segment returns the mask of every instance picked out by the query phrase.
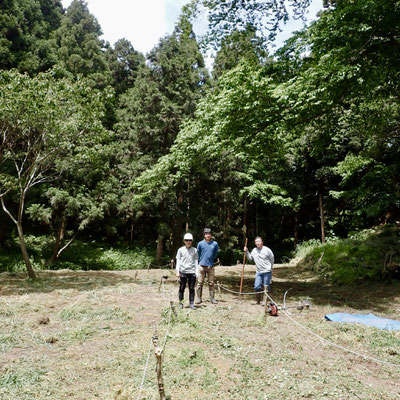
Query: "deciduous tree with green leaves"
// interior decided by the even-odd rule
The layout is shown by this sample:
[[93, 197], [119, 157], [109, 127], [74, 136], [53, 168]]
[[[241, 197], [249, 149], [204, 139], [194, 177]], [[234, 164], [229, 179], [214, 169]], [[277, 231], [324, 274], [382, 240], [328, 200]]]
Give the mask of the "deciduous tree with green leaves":
[[[30, 279], [35, 275], [25, 244], [23, 226], [26, 202], [29, 194], [35, 186], [59, 179], [64, 172], [92, 162], [96, 159], [98, 147], [108, 136], [101, 123], [103, 108], [101, 95], [85, 86], [83, 82], [72, 83], [66, 80], [56, 80], [53, 73], [41, 74], [34, 78], [14, 72], [1, 72], [0, 77], [0, 127], [2, 139], [2, 146], [0, 200], [4, 211], [16, 225], [22, 253]], [[18, 206], [16, 210], [7, 206], [11, 196]]]

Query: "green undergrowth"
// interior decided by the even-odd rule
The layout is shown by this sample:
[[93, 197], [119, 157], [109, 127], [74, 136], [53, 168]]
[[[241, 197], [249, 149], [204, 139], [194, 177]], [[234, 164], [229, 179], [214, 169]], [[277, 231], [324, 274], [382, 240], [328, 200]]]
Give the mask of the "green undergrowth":
[[315, 240], [304, 243], [296, 251], [297, 266], [306, 269], [310, 269], [324, 277], [337, 283], [350, 284], [372, 281], [396, 281], [400, 279], [400, 226], [391, 226], [365, 230], [354, 234], [348, 238], [344, 239], [337, 238], [329, 240], [323, 244]]
[[[145, 269], [149, 268], [154, 262], [154, 251], [142, 247], [136, 246], [130, 248], [125, 246], [118, 247], [114, 247], [107, 244], [95, 241], [91, 242], [75, 241], [62, 253], [58, 261], [51, 264], [48, 263], [52, 249], [52, 242], [48, 237], [40, 236], [27, 235], [26, 240], [27, 248], [34, 270], [52, 269], [55, 270], [61, 269], [82, 270], [114, 270]], [[26, 269], [17, 240], [15, 237], [0, 247], [0, 272], [25, 272]]]

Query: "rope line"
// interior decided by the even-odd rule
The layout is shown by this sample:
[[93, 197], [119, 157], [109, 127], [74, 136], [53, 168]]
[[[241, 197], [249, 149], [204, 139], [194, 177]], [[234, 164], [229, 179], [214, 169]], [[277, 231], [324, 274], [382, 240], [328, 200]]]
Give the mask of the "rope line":
[[253, 295], [261, 293], [259, 292], [248, 292], [246, 293], [242, 292], [242, 293], [235, 291], [229, 289], [219, 284], [219, 282], [217, 282], [217, 286], [226, 291], [234, 294], [249, 295]]
[[[149, 347], [146, 360], [143, 374], [141, 382], [139, 389], [139, 393], [137, 399], [137, 400], [141, 400], [141, 395], [144, 384], [145, 378], [147, 374], [150, 357], [153, 341], [153, 335], [150, 340]], [[172, 306], [170, 306], [167, 328], [164, 339], [162, 347], [162, 351], [164, 351], [166, 344], [169, 332], [171, 319], [172, 315]], [[161, 321], [161, 319], [157, 324], [155, 328], [155, 329], [160, 325]]]
[[[400, 368], [400, 364], [393, 363], [376, 358], [354, 351], [343, 346], [337, 344], [329, 340], [324, 338], [303, 325], [294, 318], [292, 317], [290, 312], [285, 309], [280, 307], [281, 311], [293, 322], [307, 332], [318, 338], [322, 341], [327, 343], [332, 346], [360, 357], [374, 361], [378, 363], [399, 368]], [[240, 292], [233, 291], [224, 287], [217, 282], [217, 286], [224, 290], [234, 294], [240, 294]], [[273, 304], [278, 305], [265, 290], [264, 292], [266, 296]], [[242, 294], [255, 294], [260, 292], [253, 292], [251, 293], [241, 293]]]
[[[379, 359], [357, 352], [335, 343], [329, 340], [324, 338], [302, 324], [292, 317], [290, 313], [284, 309], [280, 310], [293, 322], [307, 332], [318, 338], [322, 341], [327, 343], [332, 346], [360, 357], [374, 361], [378, 363], [395, 367], [400, 368], [400, 364], [393, 363], [383, 360]], [[278, 304], [266, 293], [266, 296], [276, 305]]]
[[395, 367], [400, 368], [400, 364], [397, 364], [382, 360], [354, 351], [343, 346], [337, 344], [329, 340], [322, 337], [316, 333], [304, 326], [295, 319], [284, 310], [282, 310], [285, 315], [303, 329], [307, 332], [311, 334], [334, 347], [341, 349], [347, 352], [351, 353], [360, 357], [374, 361], [378, 363]]
[[147, 373], [148, 367], [151, 351], [152, 342], [152, 338], [151, 338], [149, 346], [149, 348], [146, 361], [144, 370], [141, 383], [140, 385], [139, 392], [137, 399], [138, 400], [140, 400], [143, 387], [145, 379]]
[[168, 322], [167, 329], [165, 336], [164, 341], [162, 348], [162, 350], [163, 352], [167, 341], [170, 325], [172, 313], [172, 307], [170, 306], [169, 314], [169, 318]]

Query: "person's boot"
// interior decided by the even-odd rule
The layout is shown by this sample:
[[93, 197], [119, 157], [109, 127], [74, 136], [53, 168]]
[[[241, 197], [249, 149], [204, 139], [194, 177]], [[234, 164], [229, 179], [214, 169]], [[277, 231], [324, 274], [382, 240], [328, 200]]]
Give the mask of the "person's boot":
[[215, 291], [214, 289], [210, 289], [209, 291], [210, 295], [210, 300], [212, 304], [218, 304], [217, 300], [215, 298]]
[[185, 308], [184, 307], [183, 301], [180, 301], [179, 304], [179, 308], [181, 309]]
[[257, 292], [255, 296], [255, 301], [250, 304], [254, 305], [258, 305], [261, 304], [262, 296], [262, 292]]
[[195, 303], [190, 303], [190, 308], [194, 310], [197, 310], [197, 307], [193, 304]]
[[201, 304], [202, 302], [202, 287], [197, 287], [196, 292], [196, 299], [195, 304]]

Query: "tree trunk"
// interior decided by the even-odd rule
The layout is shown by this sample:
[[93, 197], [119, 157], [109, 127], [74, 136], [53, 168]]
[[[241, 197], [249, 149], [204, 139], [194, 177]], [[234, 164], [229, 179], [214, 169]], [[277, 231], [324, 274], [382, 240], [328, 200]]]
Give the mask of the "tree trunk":
[[54, 263], [58, 257], [57, 256], [60, 247], [62, 242], [63, 242], [65, 231], [65, 217], [63, 217], [61, 223], [61, 224], [58, 230], [55, 244], [53, 249], [53, 253], [49, 260], [47, 262], [48, 266]]
[[17, 229], [18, 233], [20, 246], [23, 258], [27, 268], [28, 276], [31, 279], [35, 279], [36, 277], [35, 273], [31, 264], [27, 250], [23, 232], [22, 225], [21, 221], [18, 221], [17, 225]]
[[319, 185], [318, 191], [319, 195], [319, 206], [320, 212], [321, 230], [321, 242], [324, 243], [325, 243], [325, 224], [324, 213], [323, 200], [322, 185]]
[[20, 199], [19, 204], [18, 213], [18, 217], [16, 220], [7, 208], [4, 202], [4, 198], [0, 197], [1, 204], [4, 211], [11, 219], [13, 221], [17, 228], [20, 245], [21, 250], [23, 258], [27, 269], [29, 279], [35, 279], [36, 277], [32, 266], [29, 257], [26, 246], [22, 225], [22, 219], [24, 207], [24, 202], [26, 190], [22, 190]]
[[0, 245], [4, 242], [6, 238], [6, 235], [5, 224], [3, 219], [0, 215]]
[[296, 250], [298, 241], [298, 212], [296, 212], [294, 219], [294, 250]]
[[158, 237], [157, 243], [156, 260], [157, 264], [160, 264], [161, 259], [162, 255], [163, 241], [163, 237], [164, 236], [160, 235]]
[[188, 178], [187, 185], [187, 202], [186, 219], [186, 223], [185, 232], [188, 232], [189, 230], [190, 211], [190, 182]]
[[134, 228], [134, 224], [133, 221], [131, 225], [130, 236], [130, 240], [129, 244], [132, 245], [133, 241]]

